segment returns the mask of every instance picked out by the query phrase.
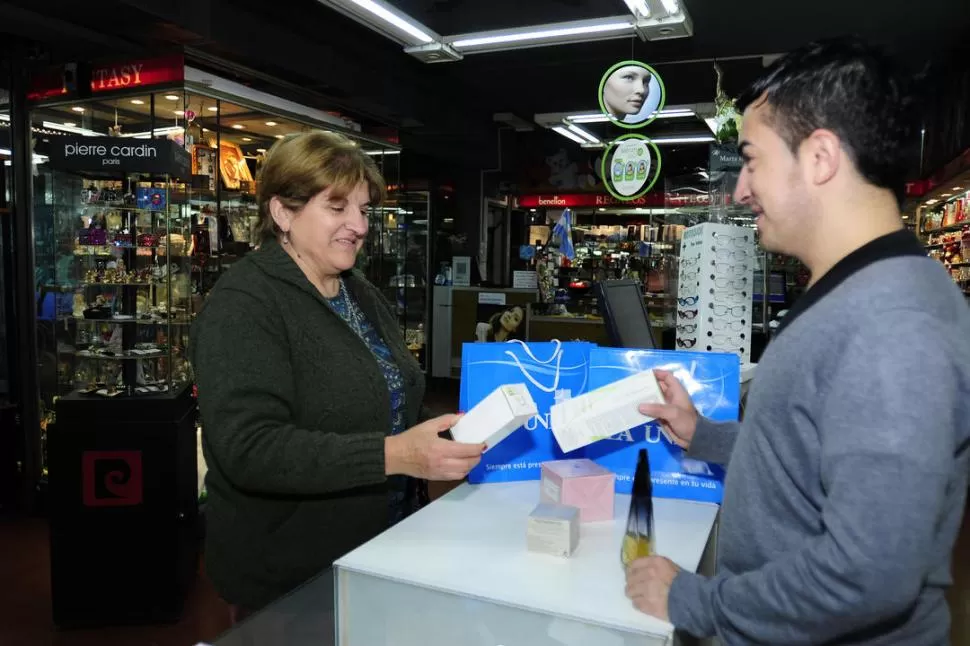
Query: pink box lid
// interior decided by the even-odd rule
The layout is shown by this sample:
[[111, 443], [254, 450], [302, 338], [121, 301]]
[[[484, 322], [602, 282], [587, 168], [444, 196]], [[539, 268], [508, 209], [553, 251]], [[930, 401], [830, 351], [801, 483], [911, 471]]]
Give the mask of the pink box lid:
[[543, 469], [546, 469], [562, 478], [578, 478], [596, 476], [613, 475], [613, 472], [588, 459], [574, 459], [570, 460], [562, 460], [545, 462], [541, 465]]

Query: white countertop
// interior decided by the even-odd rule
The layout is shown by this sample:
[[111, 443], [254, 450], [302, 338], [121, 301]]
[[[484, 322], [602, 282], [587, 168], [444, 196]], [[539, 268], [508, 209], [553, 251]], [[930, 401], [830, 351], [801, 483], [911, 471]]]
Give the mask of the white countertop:
[[[523, 609], [644, 634], [668, 637], [674, 630], [670, 624], [637, 612], [624, 594], [625, 578], [620, 559], [620, 546], [629, 505], [629, 496], [616, 495], [614, 522], [583, 524], [578, 550], [568, 559], [533, 553], [526, 550], [526, 518], [539, 501], [539, 481], [462, 486], [336, 562], [335, 567]], [[654, 502], [657, 551], [687, 570], [696, 571], [714, 523], [718, 505], [656, 498]]]

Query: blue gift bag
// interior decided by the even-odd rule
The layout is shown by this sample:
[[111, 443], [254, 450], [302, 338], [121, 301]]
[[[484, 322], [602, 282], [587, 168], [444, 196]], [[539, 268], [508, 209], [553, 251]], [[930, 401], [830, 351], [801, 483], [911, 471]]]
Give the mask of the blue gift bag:
[[[589, 389], [592, 390], [644, 370], [661, 369], [673, 372], [687, 389], [699, 413], [715, 421], [738, 420], [740, 392], [740, 361], [736, 354], [676, 351], [593, 348], [589, 354]], [[585, 447], [584, 456], [617, 473], [617, 493], [630, 493], [639, 449], [646, 447], [649, 453], [654, 496], [720, 503], [723, 495], [724, 469], [718, 465], [687, 458], [681, 448], [666, 439], [658, 422], [652, 422]]]
[[[578, 342], [574, 343], [546, 342], [528, 343], [513, 341], [505, 343], [468, 343], [463, 345], [459, 408], [466, 412], [500, 386], [512, 383], [525, 383], [537, 405], [538, 415], [485, 453], [481, 462], [468, 476], [470, 483], [539, 480], [541, 471], [540, 466], [543, 461], [561, 459], [567, 456], [558, 447], [549, 427], [549, 410], [557, 400], [573, 397], [586, 392], [589, 355], [594, 344]], [[582, 457], [580, 450], [567, 457]]]

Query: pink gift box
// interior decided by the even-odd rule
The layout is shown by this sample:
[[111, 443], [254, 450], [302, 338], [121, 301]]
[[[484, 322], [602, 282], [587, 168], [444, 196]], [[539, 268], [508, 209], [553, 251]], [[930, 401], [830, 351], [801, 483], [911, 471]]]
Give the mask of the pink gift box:
[[577, 507], [580, 511], [580, 523], [612, 520], [614, 516], [614, 498], [615, 474], [588, 459], [575, 459], [544, 462], [541, 467], [540, 502]]

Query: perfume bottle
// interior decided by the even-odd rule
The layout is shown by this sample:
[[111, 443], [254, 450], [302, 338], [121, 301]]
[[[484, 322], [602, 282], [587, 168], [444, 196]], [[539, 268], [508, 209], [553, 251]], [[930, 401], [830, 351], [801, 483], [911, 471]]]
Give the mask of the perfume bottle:
[[626, 568], [635, 560], [649, 556], [655, 552], [653, 524], [652, 487], [648, 454], [646, 449], [640, 449], [637, 464], [634, 476], [631, 501], [626, 531], [621, 548], [621, 561]]

